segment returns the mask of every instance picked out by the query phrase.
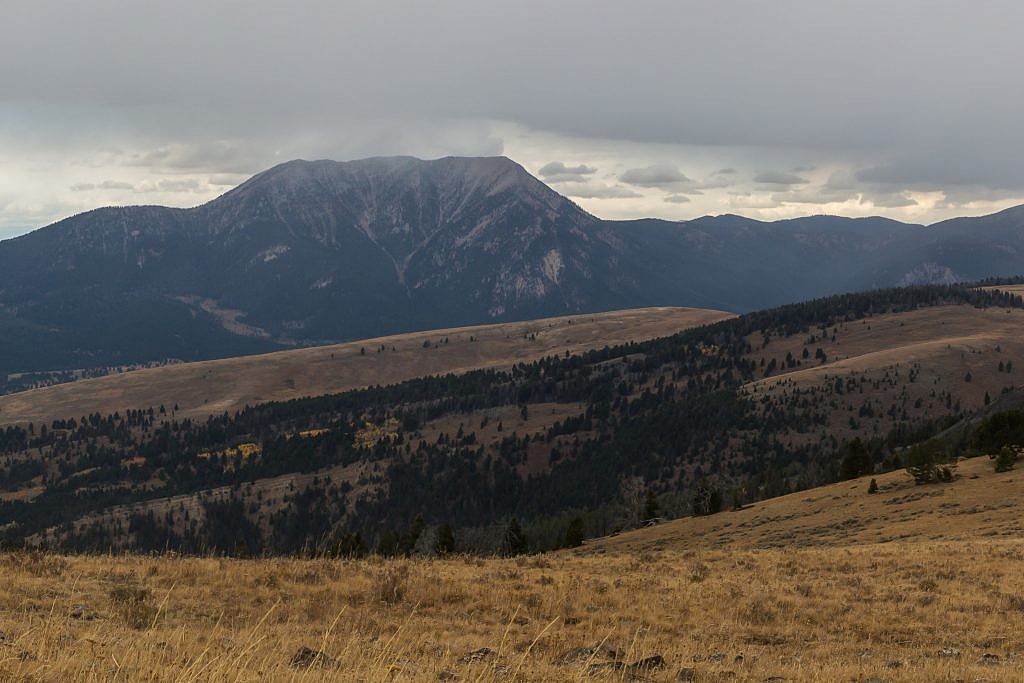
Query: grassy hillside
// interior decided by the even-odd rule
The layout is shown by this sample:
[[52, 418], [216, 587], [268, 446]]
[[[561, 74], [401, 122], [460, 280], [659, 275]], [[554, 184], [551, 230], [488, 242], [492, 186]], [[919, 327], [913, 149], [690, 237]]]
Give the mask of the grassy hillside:
[[[976, 457], [957, 462], [954, 482], [919, 486], [903, 469], [824, 486], [746, 505], [741, 509], [704, 517], [687, 517], [616, 536], [599, 539], [588, 545], [586, 553], [633, 552], [662, 548], [695, 546], [717, 549], [790, 548], [799, 547], [843, 547], [855, 544], [885, 543], [906, 541], [963, 542], [985, 539], [1024, 539], [1024, 520], [1019, 513], [1024, 507], [1023, 469], [997, 473], [989, 457]], [[869, 495], [868, 489], [871, 478], [876, 480], [879, 492]]]
[[586, 350], [669, 335], [692, 326], [709, 324], [731, 317], [730, 313], [701, 309], [659, 307], [542, 319], [531, 321], [425, 331], [340, 344], [152, 368], [0, 396], [0, 424], [37, 422], [151, 406], [178, 406], [177, 418], [192, 418], [241, 409], [246, 405], [340, 392], [377, 384], [390, 384], [430, 374], [442, 374], [482, 368], [505, 368], [554, 354], [579, 353]]
[[1009, 293], [1015, 296], [1024, 296], [1024, 285], [1014, 280], [1015, 284], [1009, 284], [987, 285], [982, 288], [990, 291], [1003, 292]]
[[[36, 430], [10, 429], [0, 432], [0, 513], [7, 542], [67, 548], [138, 548], [241, 553], [356, 552], [404, 553], [413, 547], [425, 529], [455, 527], [460, 549], [491, 553], [506, 545], [512, 516], [524, 521], [529, 549], [559, 548], [571, 536], [601, 536], [656, 515], [675, 517], [768, 499], [869, 471], [900, 469], [904, 450], [990, 403], [1014, 395], [1012, 359], [1021, 349], [1013, 334], [1022, 307], [1018, 299], [962, 287], [927, 287], [880, 291], [832, 298], [747, 315], [667, 337], [567, 356], [561, 352], [505, 370], [477, 370], [333, 395], [253, 406], [236, 414], [194, 421], [154, 407], [56, 422]], [[943, 450], [941, 457], [965, 451], [958, 441]], [[864, 445], [852, 458], [854, 437]]]
[[[815, 409], [828, 413], [827, 434], [838, 439], [883, 437], [900, 423], [918, 422], [944, 414], [976, 411], [1013, 389], [1020, 386], [1023, 369], [1014, 369], [1024, 358], [1024, 342], [1019, 331], [1024, 328], [1024, 310], [1017, 308], [979, 308], [967, 305], [925, 307], [916, 310], [882, 314], [858, 320], [838, 321], [824, 330], [815, 330], [809, 335], [775, 336], [749, 357], [775, 359], [779, 369], [746, 385], [745, 390], [757, 401], [791, 411], [806, 400]], [[820, 432], [793, 437], [796, 442], [819, 437]], [[800, 366], [787, 367], [786, 356], [802, 360]], [[818, 349], [827, 356], [823, 363], [813, 357]]]

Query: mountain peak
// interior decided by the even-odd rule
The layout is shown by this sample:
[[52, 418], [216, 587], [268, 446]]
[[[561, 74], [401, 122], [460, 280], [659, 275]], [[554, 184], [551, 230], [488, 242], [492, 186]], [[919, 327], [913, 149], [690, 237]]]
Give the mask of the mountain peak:
[[524, 180], [529, 179], [539, 182], [517, 163], [505, 156], [477, 157], [450, 156], [429, 160], [405, 155], [395, 156], [378, 156], [346, 161], [338, 161], [326, 159], [312, 160], [296, 159], [280, 163], [254, 176], [238, 187], [243, 187], [253, 182], [268, 181], [306, 180], [319, 174], [345, 174], [371, 176], [389, 174], [430, 173], [437, 174], [446, 173], [493, 181], [506, 177]]
[[[299, 159], [285, 162], [260, 173], [207, 205], [212, 210], [230, 209], [240, 202], [281, 210], [289, 206], [307, 214], [312, 207], [330, 207], [330, 213], [344, 212], [369, 225], [376, 222], [383, 207], [400, 205], [403, 212], [415, 205], [424, 208], [437, 203], [428, 222], [453, 220], [464, 210], [481, 202], [499, 201], [507, 207], [520, 206], [525, 210], [540, 210], [549, 216], [568, 216], [574, 221], [596, 221], [593, 217], [534, 177], [519, 164], [504, 156], [486, 157], [467, 157], [451, 156], [430, 160], [424, 160], [409, 156], [381, 156], [349, 161], [316, 160], [312, 161]], [[425, 217], [417, 214], [411, 225], [424, 223]]]

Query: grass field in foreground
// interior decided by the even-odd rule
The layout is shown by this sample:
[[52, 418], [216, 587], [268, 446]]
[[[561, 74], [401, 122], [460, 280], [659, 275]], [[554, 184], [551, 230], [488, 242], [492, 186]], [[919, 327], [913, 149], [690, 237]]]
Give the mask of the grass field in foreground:
[[[17, 553], [0, 555], [4, 583], [0, 596], [0, 679], [32, 681], [203, 681], [456, 680], [476, 681], [655, 680], [818, 681], [1024, 681], [1024, 661], [1014, 654], [1024, 649], [1024, 541], [993, 540], [955, 543], [914, 542], [791, 550], [702, 550], [699, 546], [582, 556], [569, 553], [511, 559], [386, 560], [244, 560], [159, 557], [78, 557]], [[324, 653], [328, 660], [299, 653], [303, 646]], [[644, 658], [660, 667], [631, 667]]]

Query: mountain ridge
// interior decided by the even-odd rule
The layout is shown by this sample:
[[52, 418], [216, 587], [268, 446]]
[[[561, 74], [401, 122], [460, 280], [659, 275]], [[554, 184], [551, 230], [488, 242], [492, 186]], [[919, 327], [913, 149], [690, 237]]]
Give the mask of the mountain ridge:
[[0, 363], [0, 380], [10, 373], [148, 362], [165, 358], [196, 360], [435, 328], [648, 306], [690, 306], [743, 312], [822, 295], [905, 284], [970, 280], [1024, 272], [1024, 209], [918, 227], [883, 217], [857, 218], [818, 216], [769, 222], [729, 215], [674, 222], [657, 219], [610, 221], [593, 216], [506, 157], [446, 157], [426, 162], [412, 157], [373, 157], [351, 162], [293, 160], [268, 169], [209, 202], [189, 209], [150, 206], [97, 208], [0, 244], [0, 342], [8, 353]]

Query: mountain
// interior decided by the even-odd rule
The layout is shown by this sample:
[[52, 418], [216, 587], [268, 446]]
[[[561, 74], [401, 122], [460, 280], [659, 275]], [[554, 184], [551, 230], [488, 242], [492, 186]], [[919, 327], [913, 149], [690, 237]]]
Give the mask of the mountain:
[[349, 162], [292, 161], [265, 171], [213, 201], [195, 208], [113, 207], [88, 212], [0, 244], [0, 374], [226, 356], [430, 328], [652, 305], [682, 305], [746, 311], [831, 293], [905, 284], [945, 282], [1021, 272], [1024, 249], [1024, 208], [977, 219], [960, 219], [926, 227], [877, 218], [855, 219], [821, 216], [767, 223], [730, 215], [683, 222], [657, 220], [605, 221], [592, 216], [506, 158], [447, 158], [430, 161], [398, 156]]

